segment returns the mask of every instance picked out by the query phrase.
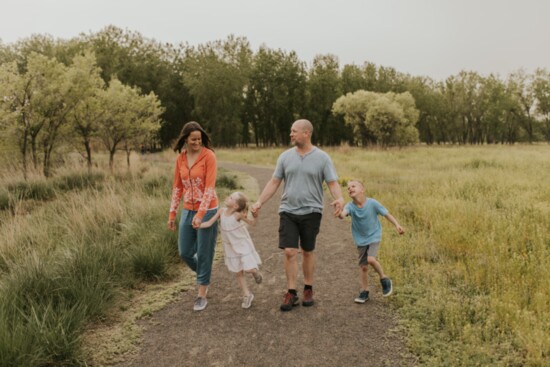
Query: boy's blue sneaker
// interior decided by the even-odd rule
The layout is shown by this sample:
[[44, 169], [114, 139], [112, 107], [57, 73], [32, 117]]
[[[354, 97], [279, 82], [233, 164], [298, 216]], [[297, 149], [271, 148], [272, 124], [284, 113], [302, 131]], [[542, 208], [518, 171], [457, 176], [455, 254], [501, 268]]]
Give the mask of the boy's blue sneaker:
[[393, 287], [392, 286], [392, 282], [390, 278], [388, 277], [387, 277], [380, 280], [382, 286], [383, 296], [386, 297], [392, 294]]
[[366, 302], [369, 298], [369, 291], [361, 291], [358, 297], [354, 299], [355, 303], [359, 303], [361, 304]]

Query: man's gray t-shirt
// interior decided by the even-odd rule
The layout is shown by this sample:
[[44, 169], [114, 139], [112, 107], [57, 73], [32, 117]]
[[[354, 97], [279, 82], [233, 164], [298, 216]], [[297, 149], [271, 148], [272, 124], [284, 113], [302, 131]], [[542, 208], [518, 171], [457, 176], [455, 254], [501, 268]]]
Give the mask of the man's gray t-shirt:
[[328, 154], [315, 146], [312, 150], [302, 157], [295, 148], [290, 149], [282, 153], [278, 159], [276, 167], [273, 176], [278, 179], [284, 180], [284, 189], [279, 210], [279, 212], [285, 212], [298, 215], [310, 214], [315, 212], [322, 213], [323, 209], [323, 181], [328, 182], [336, 181], [338, 178], [333, 164]]

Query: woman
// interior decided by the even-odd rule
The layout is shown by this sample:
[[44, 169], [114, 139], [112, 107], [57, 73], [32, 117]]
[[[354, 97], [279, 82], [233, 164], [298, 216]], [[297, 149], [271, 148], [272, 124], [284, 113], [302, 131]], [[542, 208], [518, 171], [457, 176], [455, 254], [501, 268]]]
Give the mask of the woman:
[[218, 201], [215, 191], [215, 187], [217, 168], [215, 155], [210, 146], [210, 138], [198, 123], [192, 121], [184, 125], [173, 150], [180, 153], [177, 158], [173, 185], [172, 198], [169, 215], [168, 228], [174, 232], [176, 228], [175, 221], [180, 200], [183, 196], [184, 206], [179, 225], [178, 243], [180, 258], [195, 272], [198, 286], [198, 295], [194, 303], [193, 310], [198, 311], [204, 310], [207, 305], [207, 289], [209, 285], [217, 235], [217, 223], [206, 229], [198, 229], [201, 223], [208, 220], [217, 213]]

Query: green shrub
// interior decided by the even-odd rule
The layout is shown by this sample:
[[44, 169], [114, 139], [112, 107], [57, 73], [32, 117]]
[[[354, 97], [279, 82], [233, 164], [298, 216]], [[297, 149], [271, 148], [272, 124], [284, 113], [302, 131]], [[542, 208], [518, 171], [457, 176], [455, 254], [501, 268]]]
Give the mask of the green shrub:
[[99, 173], [85, 174], [75, 173], [56, 178], [54, 181], [54, 186], [58, 189], [62, 191], [68, 191], [82, 189], [90, 187], [97, 187], [104, 181], [105, 177], [104, 173]]
[[230, 190], [242, 189], [243, 188], [238, 185], [238, 179], [236, 175], [231, 176], [224, 174], [220, 175], [218, 175], [216, 182], [216, 187], [225, 188], [229, 189]]
[[[21, 311], [9, 304], [0, 304], [0, 365], [5, 366], [41, 366], [64, 365], [78, 365], [77, 357], [80, 350], [80, 335], [85, 321], [86, 305], [81, 303], [71, 306], [49, 303], [44, 304], [31, 302], [26, 312]], [[14, 304], [20, 303], [23, 301], [15, 299]]]
[[8, 191], [3, 189], [0, 189], [0, 210], [5, 210], [9, 209], [10, 205], [10, 196]]
[[152, 243], [146, 243], [142, 245], [136, 246], [131, 253], [133, 273], [137, 278], [150, 281], [163, 279], [167, 277], [170, 263], [166, 248], [161, 245], [159, 246]]
[[154, 177], [143, 181], [143, 186], [144, 192], [149, 195], [156, 195], [161, 194], [165, 195], [170, 192], [170, 187], [171, 183], [167, 176], [160, 176]]
[[20, 182], [8, 185], [8, 191], [12, 193], [13, 196], [20, 199], [31, 199], [43, 201], [49, 200], [55, 197], [55, 191], [52, 183], [48, 181], [35, 181], [31, 182]]

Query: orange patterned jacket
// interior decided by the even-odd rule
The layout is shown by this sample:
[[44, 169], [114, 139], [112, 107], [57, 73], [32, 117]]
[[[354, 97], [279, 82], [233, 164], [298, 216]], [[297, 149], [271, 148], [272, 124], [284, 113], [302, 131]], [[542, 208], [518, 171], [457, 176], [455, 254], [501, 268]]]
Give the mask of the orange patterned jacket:
[[215, 186], [217, 170], [216, 157], [213, 151], [204, 147], [192, 167], [188, 167], [187, 155], [184, 149], [177, 157], [173, 184], [172, 197], [169, 213], [169, 220], [175, 220], [179, 204], [182, 197], [184, 202], [184, 209], [197, 211], [196, 216], [202, 220], [207, 210], [218, 207], [218, 200], [215, 190]]

